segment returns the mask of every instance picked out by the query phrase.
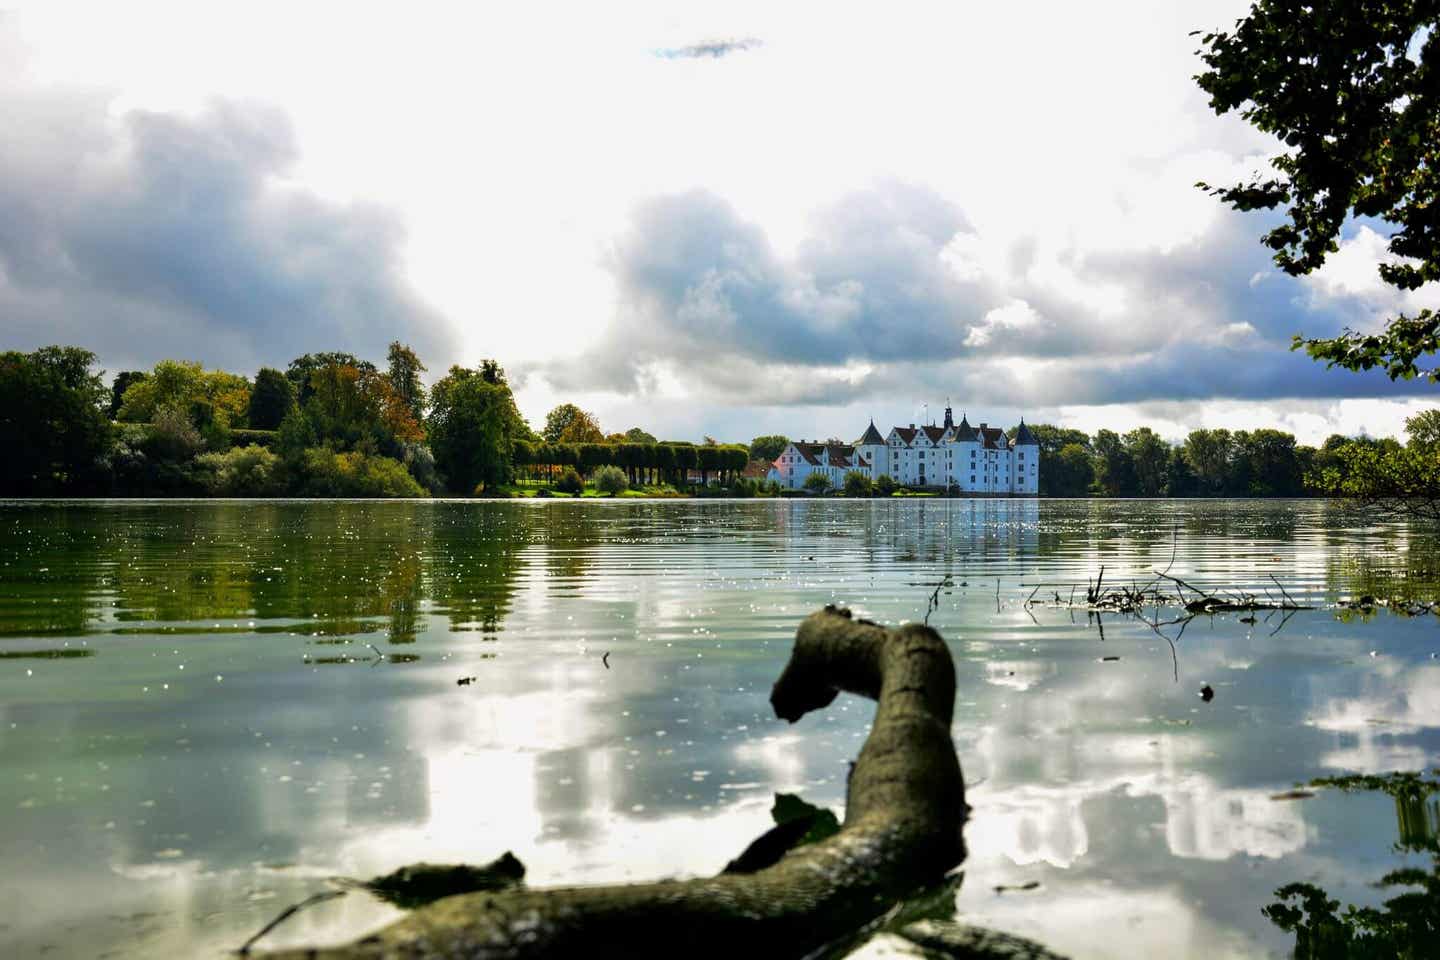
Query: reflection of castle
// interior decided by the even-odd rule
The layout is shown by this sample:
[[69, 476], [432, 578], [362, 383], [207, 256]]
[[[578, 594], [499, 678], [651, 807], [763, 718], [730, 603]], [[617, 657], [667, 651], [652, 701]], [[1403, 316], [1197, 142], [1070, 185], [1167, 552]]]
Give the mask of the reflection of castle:
[[862, 437], [853, 444], [790, 442], [772, 466], [767, 477], [790, 489], [802, 488], [807, 478], [816, 472], [826, 475], [833, 486], [840, 486], [847, 472], [859, 471], [873, 481], [883, 475], [907, 486], [956, 488], [963, 493], [1018, 495], [1035, 495], [1038, 490], [1039, 444], [1022, 420], [1011, 439], [1003, 430], [983, 423], [973, 428], [964, 416], [957, 426], [950, 407], [946, 407], [943, 425], [895, 427], [883, 438], [872, 421]]

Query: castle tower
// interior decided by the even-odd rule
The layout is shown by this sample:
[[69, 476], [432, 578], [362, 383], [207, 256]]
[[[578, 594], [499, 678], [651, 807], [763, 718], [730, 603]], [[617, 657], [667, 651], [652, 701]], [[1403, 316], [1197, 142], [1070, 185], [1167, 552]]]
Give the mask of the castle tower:
[[954, 427], [953, 414], [949, 399], [947, 397], [947, 405], [944, 414], [944, 421], [943, 425], [944, 429], [949, 430]]

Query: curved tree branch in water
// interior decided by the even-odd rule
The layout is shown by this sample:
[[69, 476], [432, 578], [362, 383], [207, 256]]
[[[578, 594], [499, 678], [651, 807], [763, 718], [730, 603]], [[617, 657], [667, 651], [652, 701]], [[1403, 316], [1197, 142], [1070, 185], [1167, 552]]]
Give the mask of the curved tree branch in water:
[[850, 776], [844, 825], [832, 838], [795, 849], [759, 872], [644, 884], [465, 894], [442, 899], [352, 944], [334, 948], [291, 950], [270, 957], [354, 960], [385, 958], [531, 958], [606, 954], [634, 958], [801, 957], [877, 918], [907, 894], [936, 881], [966, 856], [961, 833], [965, 811], [963, 779], [950, 735], [956, 676], [949, 649], [935, 631], [916, 623], [889, 630], [829, 606], [802, 621], [789, 662], [771, 693], [776, 715], [790, 722], [831, 703], [841, 690], [877, 699], [875, 722]]

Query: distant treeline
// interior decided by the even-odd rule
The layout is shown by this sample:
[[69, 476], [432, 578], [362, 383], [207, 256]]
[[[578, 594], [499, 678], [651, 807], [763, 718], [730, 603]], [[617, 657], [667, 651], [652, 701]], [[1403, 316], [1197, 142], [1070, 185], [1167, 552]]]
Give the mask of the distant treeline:
[[1091, 436], [1081, 431], [1042, 424], [1029, 426], [1041, 448], [1039, 491], [1042, 496], [1179, 497], [1268, 497], [1339, 496], [1362, 493], [1354, 486], [1358, 474], [1378, 463], [1394, 464], [1419, 456], [1433, 456], [1440, 447], [1440, 410], [1424, 411], [1407, 421], [1408, 445], [1391, 438], [1330, 436], [1318, 447], [1299, 444], [1291, 433], [1265, 428], [1253, 430], [1203, 429], [1191, 431], [1182, 442], [1172, 445], [1147, 426], [1123, 434], [1103, 429]]
[[[410, 348], [396, 341], [388, 350], [385, 369], [344, 352], [312, 353], [294, 359], [284, 371], [262, 367], [253, 378], [168, 359], [148, 371], [121, 371], [107, 385], [89, 350], [58, 346], [0, 356], [0, 496], [411, 496], [507, 492], [520, 479], [575, 491], [607, 472], [611, 490], [621, 470], [630, 486], [721, 487], [741, 495], [779, 492], [774, 484], [754, 479], [789, 443], [780, 435], [757, 436], [750, 445], [661, 441], [639, 427], [607, 435], [593, 415], [568, 402], [552, 409], [538, 433], [521, 417], [501, 366], [488, 359], [475, 368], [452, 367], [427, 390], [420, 379], [425, 367]], [[1095, 434], [1043, 424], [1030, 426], [1041, 448], [1039, 491], [1042, 496], [1397, 496], [1440, 499], [1440, 411], [1430, 409], [1406, 421], [1409, 441], [1331, 436], [1319, 448], [1302, 445], [1282, 430], [1197, 430], [1173, 445], [1149, 428]], [[861, 495], [890, 491], [893, 483], [847, 485]]]

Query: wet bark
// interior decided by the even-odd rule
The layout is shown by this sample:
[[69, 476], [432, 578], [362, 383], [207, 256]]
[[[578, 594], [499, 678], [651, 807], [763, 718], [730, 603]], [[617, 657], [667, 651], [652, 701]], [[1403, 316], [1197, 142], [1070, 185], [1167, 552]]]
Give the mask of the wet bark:
[[950, 735], [955, 687], [954, 666], [947, 646], [931, 628], [913, 624], [891, 629], [851, 618], [848, 611], [827, 608], [804, 619], [789, 661], [770, 698], [777, 715], [791, 722], [830, 703], [841, 690], [878, 700], [874, 724], [850, 776], [843, 828], [830, 839], [795, 849], [759, 872], [644, 884], [465, 894], [442, 899], [354, 943], [336, 948], [291, 950], [268, 957], [349, 960], [384, 958], [521, 958], [606, 955], [639, 958], [799, 957], [856, 931], [910, 893], [939, 879], [966, 855], [961, 833], [966, 807], [961, 773]]

